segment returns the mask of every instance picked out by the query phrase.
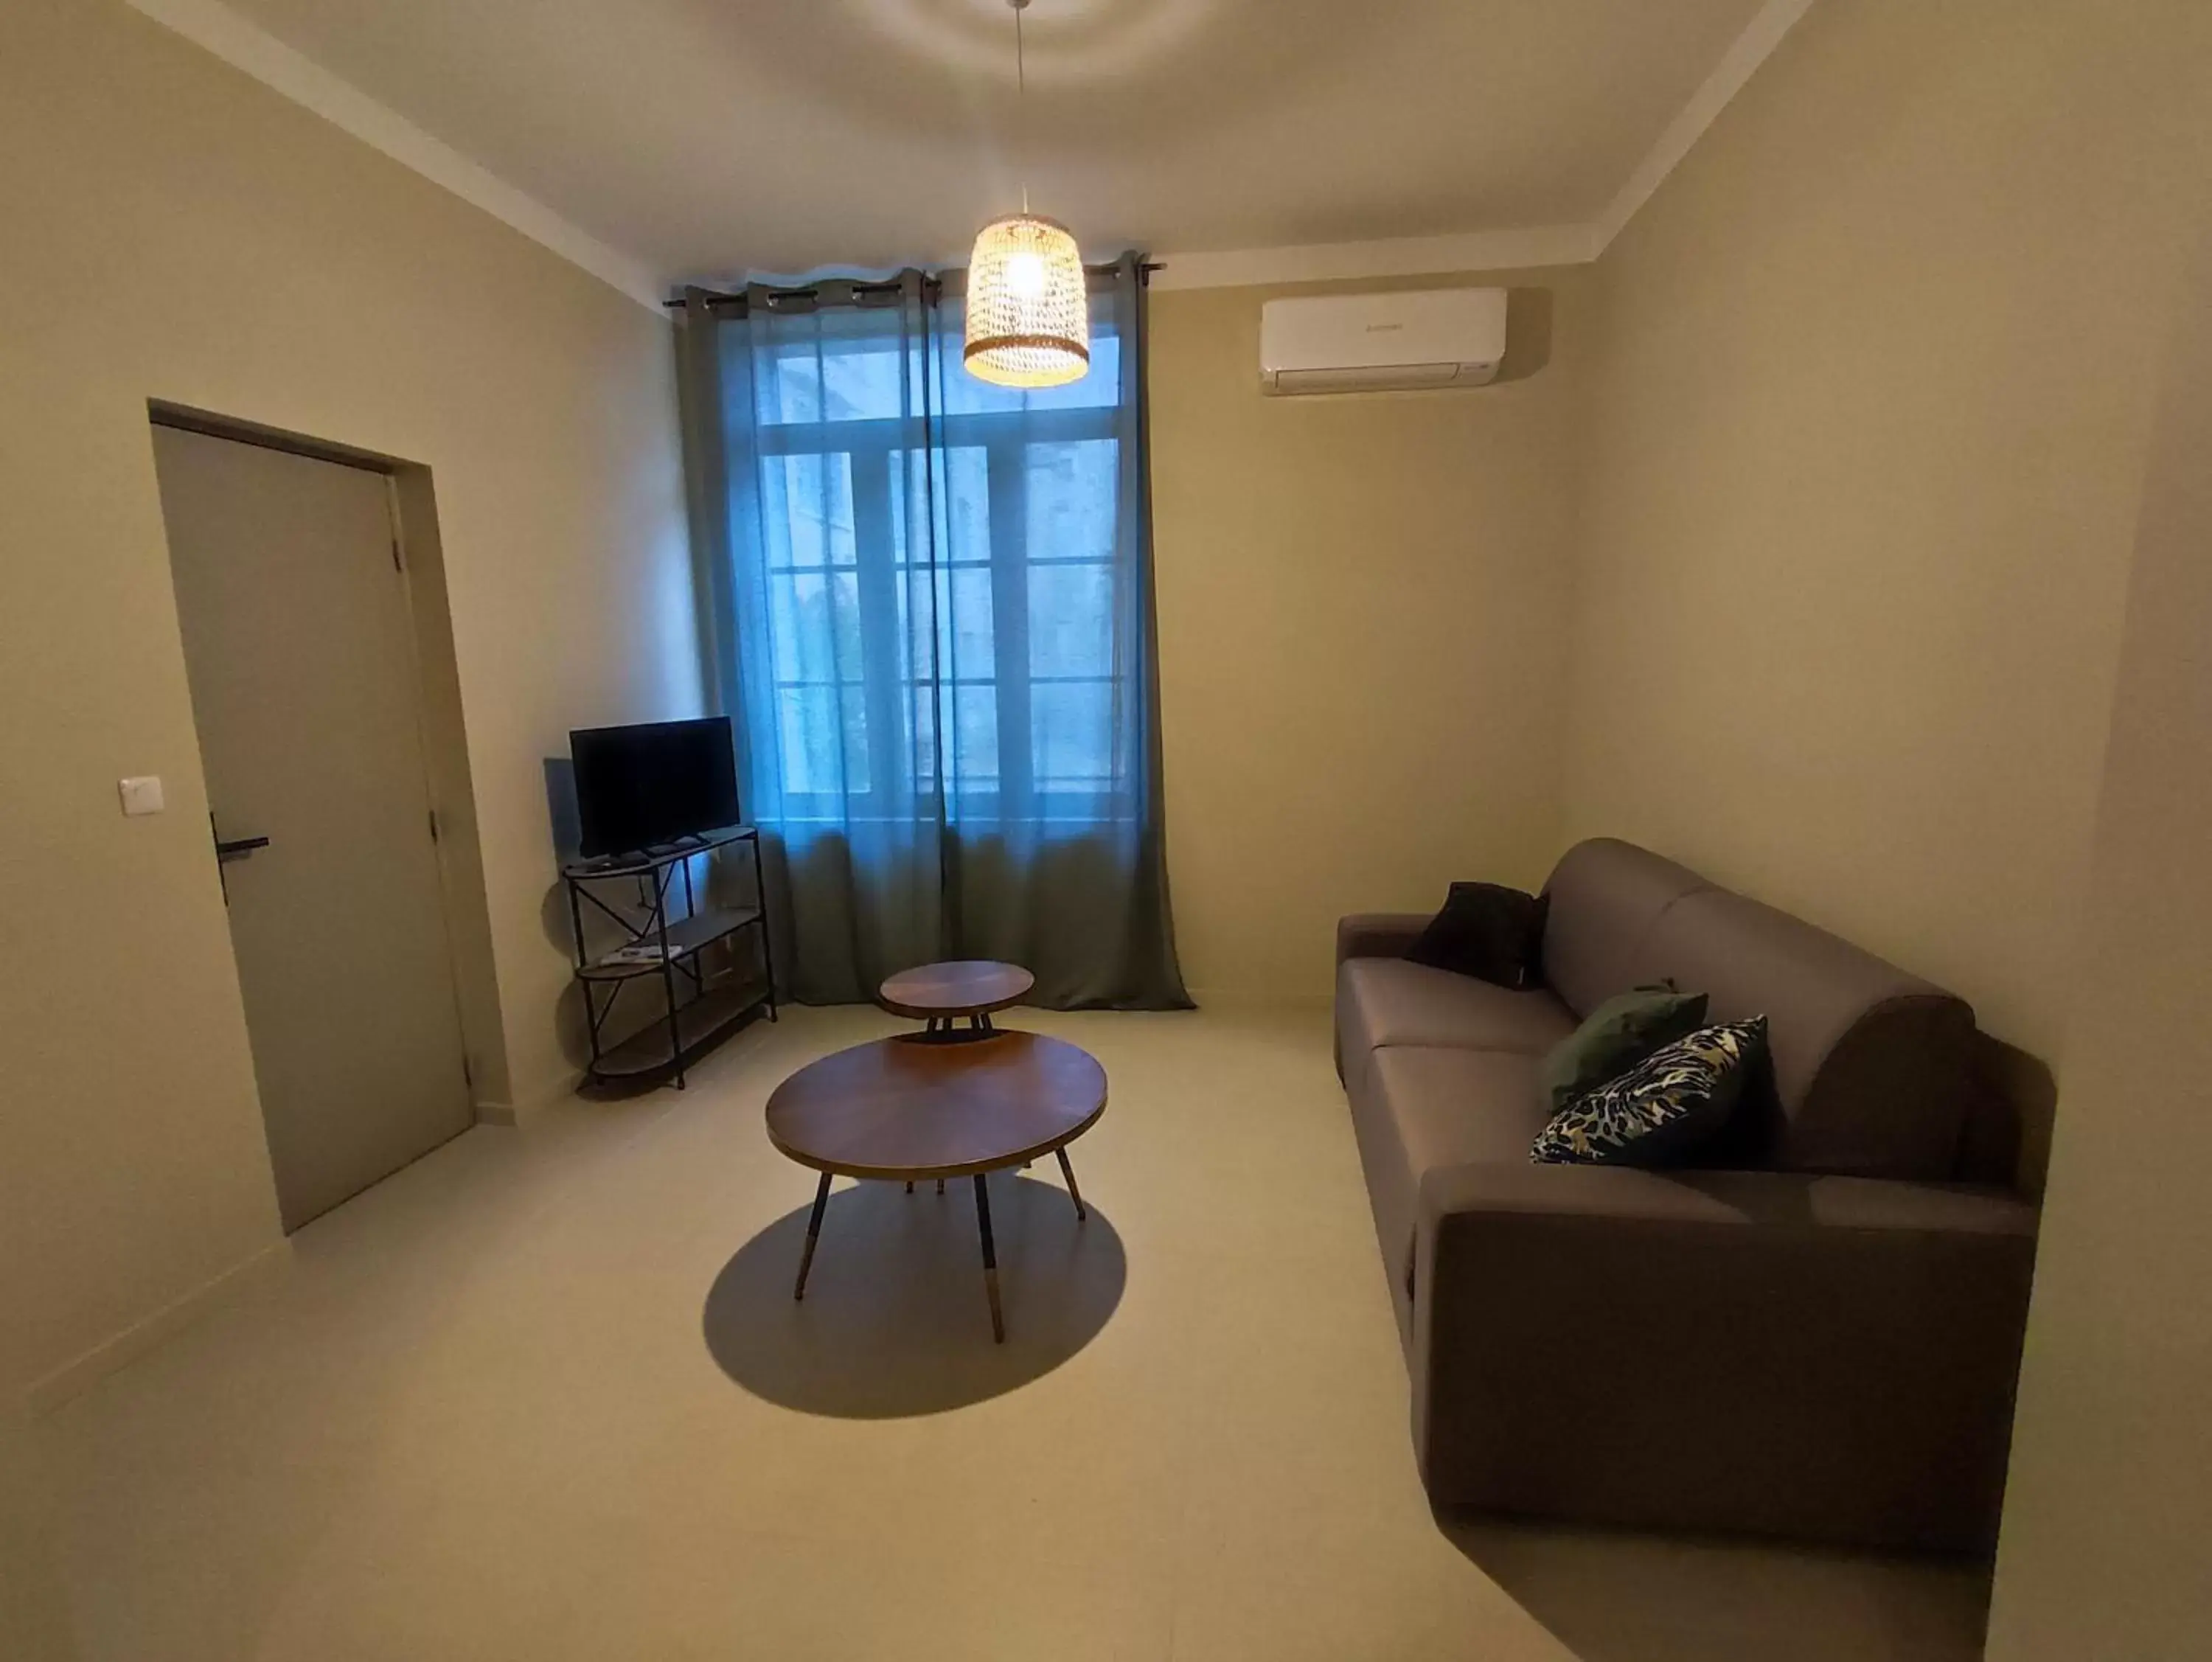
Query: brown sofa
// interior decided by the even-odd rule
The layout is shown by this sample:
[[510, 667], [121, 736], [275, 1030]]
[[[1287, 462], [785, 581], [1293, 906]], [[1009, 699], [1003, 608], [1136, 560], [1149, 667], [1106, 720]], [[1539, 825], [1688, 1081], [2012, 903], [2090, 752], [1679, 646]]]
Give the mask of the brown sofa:
[[[1412, 1378], [1413, 1434], [1424, 1482], [1437, 1503], [1634, 1526], [1752, 1531], [1863, 1544], [1979, 1550], [1993, 1541], [2034, 1245], [2035, 1210], [2003, 1188], [1960, 1182], [1974, 1018], [1966, 1004], [1837, 938], [1628, 843], [1599, 839], [1571, 849], [1550, 878], [1540, 989], [1518, 993], [1402, 959], [1425, 916], [1347, 916], [1339, 926], [1338, 1054]], [[1540, 1057], [1605, 997], [1664, 978], [1710, 995], [1713, 1021], [1767, 1015], [1773, 1063], [1717, 1151], [1695, 1171], [1533, 1165], [1529, 1145], [1547, 1117], [1537, 1075]]]

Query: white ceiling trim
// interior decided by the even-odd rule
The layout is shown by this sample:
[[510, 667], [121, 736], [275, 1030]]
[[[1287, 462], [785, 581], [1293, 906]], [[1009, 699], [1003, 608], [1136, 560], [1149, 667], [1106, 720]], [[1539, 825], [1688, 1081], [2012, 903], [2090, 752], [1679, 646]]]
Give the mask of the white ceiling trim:
[[668, 285], [651, 266], [611, 247], [239, 15], [217, 0], [126, 0], [126, 3], [384, 154], [425, 177], [660, 314]]
[[1814, 3], [1814, 0], [1766, 0], [1708, 76], [1668, 126], [1591, 228], [1595, 244], [1592, 259], [1603, 252], [1688, 153], [1717, 117]]

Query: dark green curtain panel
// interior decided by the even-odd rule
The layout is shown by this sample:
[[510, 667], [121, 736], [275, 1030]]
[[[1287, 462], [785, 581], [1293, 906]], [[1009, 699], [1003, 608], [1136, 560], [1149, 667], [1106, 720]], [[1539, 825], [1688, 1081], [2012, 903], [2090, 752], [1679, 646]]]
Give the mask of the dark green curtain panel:
[[1072, 387], [1024, 393], [989, 387], [964, 373], [959, 274], [717, 295], [688, 290], [678, 325], [687, 467], [705, 638], [724, 708], [735, 717], [745, 811], [761, 827], [784, 995], [813, 1004], [866, 1001], [888, 973], [934, 959], [988, 957], [1024, 964], [1036, 975], [1038, 1001], [1054, 1008], [1188, 1008], [1174, 950], [1164, 863], [1144, 383], [1145, 284], [1133, 254], [1091, 280], [1091, 371]]

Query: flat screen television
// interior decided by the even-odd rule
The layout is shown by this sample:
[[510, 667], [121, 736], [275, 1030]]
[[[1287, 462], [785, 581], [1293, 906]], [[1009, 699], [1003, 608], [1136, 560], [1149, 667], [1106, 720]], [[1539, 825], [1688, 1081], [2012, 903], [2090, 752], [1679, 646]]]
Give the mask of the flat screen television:
[[634, 853], [738, 823], [740, 818], [731, 720], [726, 716], [571, 731], [570, 745], [579, 817], [580, 851], [586, 857]]

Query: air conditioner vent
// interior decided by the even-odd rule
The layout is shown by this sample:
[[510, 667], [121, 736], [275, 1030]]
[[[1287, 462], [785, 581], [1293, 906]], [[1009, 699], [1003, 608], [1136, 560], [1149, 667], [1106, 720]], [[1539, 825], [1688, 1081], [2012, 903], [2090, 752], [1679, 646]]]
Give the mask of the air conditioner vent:
[[1494, 379], [1505, 349], [1506, 297], [1504, 289], [1467, 288], [1346, 295], [1310, 296], [1267, 301], [1261, 308], [1261, 390], [1279, 395], [1384, 390], [1411, 390], [1479, 386]]

